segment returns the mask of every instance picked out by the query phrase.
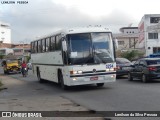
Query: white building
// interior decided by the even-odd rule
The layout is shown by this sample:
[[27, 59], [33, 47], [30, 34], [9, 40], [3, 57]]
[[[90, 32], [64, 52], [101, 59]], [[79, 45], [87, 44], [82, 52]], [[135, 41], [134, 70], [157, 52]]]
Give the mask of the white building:
[[138, 27], [122, 27], [121, 29], [120, 27], [120, 32], [122, 33], [113, 34], [113, 37], [117, 39], [118, 41], [118, 50], [125, 51], [127, 51], [131, 49], [138, 49], [138, 43], [137, 45], [138, 41]]
[[11, 30], [9, 24], [1, 22], [0, 23], [0, 43], [11, 43]]
[[140, 22], [138, 27], [139, 29], [139, 46], [140, 48], [144, 48], [146, 53], [146, 57], [147, 56], [154, 53], [160, 52], [160, 30], [156, 29], [157, 24], [158, 25], [160, 18], [160, 14], [145, 14], [142, 18]]
[[0, 55], [7, 55], [12, 53], [13, 55], [13, 49], [9, 48], [0, 48]]

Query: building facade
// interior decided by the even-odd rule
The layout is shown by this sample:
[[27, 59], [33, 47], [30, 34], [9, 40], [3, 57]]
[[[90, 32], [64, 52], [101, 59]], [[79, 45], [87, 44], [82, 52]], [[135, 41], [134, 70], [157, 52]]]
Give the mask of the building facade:
[[158, 28], [159, 24], [160, 24], [159, 22], [160, 18], [160, 14], [145, 14], [142, 18], [138, 26], [139, 32], [139, 42], [138, 40], [139, 46], [140, 48], [144, 48], [145, 50], [146, 56], [150, 56], [148, 55], [155, 53], [160, 53], [160, 28]]
[[138, 49], [138, 27], [124, 27], [120, 28], [120, 33], [114, 34], [113, 33], [113, 37], [117, 39], [118, 41], [118, 50], [125, 51], [127, 51], [131, 49]]
[[11, 54], [19, 56], [29, 56], [30, 52], [30, 44], [14, 44], [0, 43], [0, 55], [6, 55]]
[[11, 30], [9, 24], [1, 22], [0, 23], [0, 43], [11, 43]]

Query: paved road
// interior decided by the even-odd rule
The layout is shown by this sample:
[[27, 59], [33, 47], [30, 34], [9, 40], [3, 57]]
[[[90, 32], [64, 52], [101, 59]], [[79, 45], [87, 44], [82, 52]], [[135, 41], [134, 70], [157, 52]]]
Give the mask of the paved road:
[[[86, 86], [71, 87], [71, 89], [66, 91], [62, 90], [60, 87], [53, 83], [49, 82], [42, 84], [43, 88], [47, 89], [48, 94], [57, 93], [61, 96], [62, 96], [71, 100], [77, 103], [90, 109], [92, 109], [98, 111], [160, 111], [160, 84], [160, 80], [148, 83], [142, 83], [142, 82], [138, 80], [132, 81], [128, 81], [127, 78], [122, 78], [115, 81], [117, 82], [105, 84], [106, 85], [102, 88], [98, 88], [94, 85]], [[37, 82], [37, 78], [33, 76], [30, 71], [29, 75], [25, 78], [23, 78], [20, 74], [18, 75], [10, 75], [11, 77], [18, 78], [32, 84]], [[151, 118], [131, 118], [136, 120], [138, 119], [151, 120]], [[113, 118], [117, 120], [123, 119], [121, 120], [128, 120], [128, 118]], [[159, 119], [158, 117], [157, 120]]]

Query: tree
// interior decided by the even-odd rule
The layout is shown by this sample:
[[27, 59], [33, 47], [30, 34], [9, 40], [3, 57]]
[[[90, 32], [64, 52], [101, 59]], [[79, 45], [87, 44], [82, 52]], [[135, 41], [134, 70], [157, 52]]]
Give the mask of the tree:
[[3, 59], [5, 55], [0, 55], [0, 59]]
[[142, 58], [144, 55], [144, 53], [137, 50], [131, 50], [133, 51], [129, 51], [121, 53], [121, 57], [127, 58], [127, 59], [131, 61], [135, 59]]
[[31, 58], [30, 56], [26, 56], [27, 58], [26, 57], [27, 61], [28, 63]]

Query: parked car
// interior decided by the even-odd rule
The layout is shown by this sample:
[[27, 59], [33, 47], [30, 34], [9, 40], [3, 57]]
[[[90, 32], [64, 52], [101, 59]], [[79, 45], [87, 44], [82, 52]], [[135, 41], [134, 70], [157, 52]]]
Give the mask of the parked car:
[[160, 58], [144, 58], [137, 60], [134, 64], [133, 66], [132, 64], [132, 69], [129, 71], [128, 76], [128, 80], [132, 81], [135, 78], [141, 79], [144, 82], [148, 82], [150, 80], [160, 78]]
[[15, 73], [21, 73], [21, 69], [19, 59], [7, 59], [3, 60], [3, 64], [2, 62], [3, 66], [4, 74]]
[[128, 75], [128, 72], [131, 68], [132, 63], [127, 59], [125, 58], [116, 58], [116, 65], [117, 69], [116, 73], [117, 77], [125, 75]]

